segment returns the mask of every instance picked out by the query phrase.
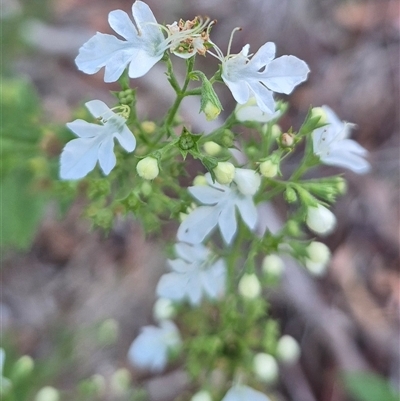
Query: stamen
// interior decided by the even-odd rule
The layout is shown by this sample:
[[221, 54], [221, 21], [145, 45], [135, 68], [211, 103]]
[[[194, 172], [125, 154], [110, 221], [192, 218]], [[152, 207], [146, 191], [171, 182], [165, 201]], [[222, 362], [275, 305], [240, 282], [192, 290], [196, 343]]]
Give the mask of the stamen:
[[232, 41], [234, 33], [238, 31], [241, 31], [242, 29], [241, 27], [237, 27], [232, 31], [228, 45], [227, 53], [227, 57], [229, 57], [231, 48]]

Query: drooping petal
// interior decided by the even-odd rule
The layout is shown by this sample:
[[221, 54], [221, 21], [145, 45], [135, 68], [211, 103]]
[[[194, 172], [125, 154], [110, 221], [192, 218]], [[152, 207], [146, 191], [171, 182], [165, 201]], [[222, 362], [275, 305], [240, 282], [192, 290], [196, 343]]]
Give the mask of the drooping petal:
[[272, 92], [258, 81], [252, 79], [251, 84], [251, 90], [256, 100], [258, 107], [264, 112], [269, 113], [273, 113], [275, 109], [275, 103]]
[[181, 224], [179, 227], [177, 235], [179, 241], [186, 242], [194, 244], [198, 244], [202, 242], [205, 238], [214, 228], [217, 224], [220, 211], [218, 208], [210, 206], [200, 206], [190, 213]]
[[367, 173], [370, 169], [370, 164], [362, 157], [355, 153], [335, 151], [331, 151], [329, 155], [323, 157], [324, 164], [336, 166], [346, 168], [358, 174], [363, 174]]
[[108, 175], [115, 166], [116, 162], [116, 158], [113, 150], [114, 148], [114, 141], [113, 136], [109, 135], [101, 142], [98, 151], [98, 156], [99, 164], [105, 175]]
[[115, 136], [122, 147], [128, 152], [132, 152], [136, 147], [136, 140], [134, 136], [127, 126], [125, 124], [122, 129], [117, 133], [116, 132]]
[[221, 212], [218, 219], [218, 224], [221, 234], [225, 241], [229, 245], [232, 241], [233, 237], [235, 236], [237, 229], [236, 212], [235, 208], [234, 203], [227, 203], [221, 207]]
[[290, 94], [296, 86], [307, 79], [307, 76], [310, 70], [305, 62], [294, 56], [282, 56], [268, 63], [266, 71], [262, 73], [262, 82], [271, 90], [279, 93]]
[[257, 209], [251, 197], [249, 195], [244, 197], [237, 197], [235, 203], [244, 222], [251, 230], [255, 230], [258, 220], [258, 216]]
[[247, 83], [245, 81], [241, 80], [234, 81], [234, 80], [226, 78], [223, 73], [222, 77], [225, 83], [228, 87], [237, 103], [242, 104], [246, 103], [248, 101], [250, 94], [249, 87]]
[[209, 186], [201, 185], [203, 186], [194, 186], [188, 188], [189, 192], [199, 201], [204, 204], [209, 205], [215, 204], [221, 201], [226, 196], [226, 192]]
[[89, 172], [93, 170], [96, 164], [98, 151], [101, 141], [99, 137], [93, 138], [83, 138], [75, 139], [67, 143], [61, 154], [60, 161], [60, 178], [67, 180], [76, 180], [85, 177]]

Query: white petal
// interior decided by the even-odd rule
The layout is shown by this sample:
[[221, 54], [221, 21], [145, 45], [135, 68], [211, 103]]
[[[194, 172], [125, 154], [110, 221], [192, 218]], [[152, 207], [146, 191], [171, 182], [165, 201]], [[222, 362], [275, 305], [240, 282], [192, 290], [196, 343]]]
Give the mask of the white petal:
[[210, 206], [200, 206], [190, 213], [186, 218], [181, 224], [178, 230], [177, 236], [179, 241], [186, 242], [194, 244], [198, 244], [202, 242], [205, 238], [216, 226], [218, 221], [218, 217], [220, 212], [218, 208]]
[[351, 170], [359, 174], [363, 174], [367, 173], [370, 169], [370, 165], [365, 159], [358, 155], [353, 153], [336, 151], [332, 151], [328, 156], [320, 157], [324, 164], [346, 168]]
[[90, 101], [85, 103], [86, 108], [87, 108], [92, 115], [96, 118], [102, 117], [107, 119], [115, 115], [115, 114], [103, 101], [99, 100], [92, 100]]
[[127, 152], [131, 152], [135, 149], [136, 145], [136, 140], [134, 136], [127, 126], [125, 124], [122, 129], [117, 134], [116, 132], [115, 136], [120, 144]]
[[209, 205], [215, 204], [221, 201], [226, 195], [225, 191], [214, 188], [207, 186], [203, 185], [201, 186], [194, 186], [188, 188], [189, 192], [199, 201], [204, 204]]
[[79, 119], [67, 124], [66, 124], [68, 128], [78, 136], [81, 138], [92, 138], [101, 135], [102, 131], [106, 131], [105, 130], [104, 126], [96, 124], [89, 123], [86, 121]]
[[188, 271], [191, 267], [190, 264], [185, 261], [181, 259], [175, 259], [173, 260], [168, 260], [168, 263], [172, 270], [178, 273], [184, 273]]
[[192, 245], [185, 243], [177, 243], [175, 246], [176, 255], [188, 262], [201, 262], [206, 260], [210, 253], [210, 251], [204, 245], [200, 244], [196, 245]]
[[134, 43], [138, 43], [138, 33], [134, 25], [129, 17], [127, 13], [121, 10], [115, 10], [109, 13], [108, 21], [111, 27], [116, 33], [125, 38], [125, 39]]
[[115, 166], [116, 162], [116, 158], [113, 151], [114, 145], [114, 140], [112, 135], [109, 135], [101, 142], [98, 153], [98, 158], [100, 166], [105, 175], [108, 175]]
[[101, 137], [96, 137], [94, 138], [83, 138], [75, 139], [67, 143], [63, 150], [60, 159], [60, 178], [67, 180], [76, 180], [84, 177], [96, 166], [98, 151], [101, 141]]
[[273, 113], [275, 109], [275, 103], [272, 92], [258, 81], [252, 79], [251, 89], [256, 100], [258, 107], [264, 112], [269, 113]]
[[363, 147], [355, 141], [350, 139], [343, 139], [332, 146], [332, 150], [341, 150], [344, 152], [348, 152], [356, 154], [362, 156], [366, 156], [369, 152]]
[[235, 202], [241, 216], [246, 225], [252, 230], [254, 230], [257, 224], [258, 219], [258, 215], [257, 210], [251, 197], [249, 195], [245, 197], [238, 197]]
[[269, 401], [269, 399], [266, 395], [247, 386], [243, 385], [236, 385], [230, 389], [226, 394], [222, 400], [223, 401]]
[[235, 176], [234, 181], [237, 185], [239, 191], [244, 195], [254, 195], [258, 190], [261, 184], [261, 177], [256, 171], [249, 169], [235, 168]]
[[263, 76], [262, 81], [270, 90], [281, 93], [290, 94], [295, 86], [306, 80], [309, 72], [309, 69], [306, 63], [294, 56], [282, 56], [268, 63], [266, 71], [262, 73]]
[[[122, 41], [111, 35], [99, 33], [95, 33], [97, 34], [93, 37], [80, 48], [79, 53], [75, 60], [78, 69], [88, 74], [93, 74], [99, 71], [103, 67], [107, 65], [109, 61], [113, 56], [122, 52], [129, 52], [132, 59], [136, 51], [128, 42]], [[125, 55], [124, 59], [125, 65], [112, 65], [110, 70], [108, 75], [112, 75], [113, 68], [119, 70], [123, 71], [129, 61]], [[118, 76], [115, 80], [119, 78]]]
[[204, 290], [210, 298], [214, 299], [220, 297], [225, 292], [226, 274], [226, 268], [225, 263], [221, 258], [219, 260], [207, 269], [203, 271], [201, 276], [202, 286]]
[[127, 66], [130, 61], [138, 59], [137, 58], [140, 50], [133, 48], [129, 43], [129, 47], [126, 48], [114, 53], [115, 54], [110, 55], [105, 66], [104, 82], [109, 83], [117, 81]]
[[157, 22], [149, 6], [145, 3], [141, 1], [135, 1], [132, 6], [132, 13], [136, 24], [139, 30], [139, 35], [150, 37], [152, 41], [162, 41], [164, 38], [159, 27], [157, 26]]
[[185, 297], [185, 287], [187, 282], [186, 275], [173, 272], [162, 275], [157, 285], [156, 290], [156, 296], [176, 301], [182, 301]]
[[245, 81], [241, 80], [236, 80], [228, 79], [226, 75], [225, 76], [223, 72], [222, 76], [223, 80], [230, 90], [233, 96], [237, 103], [242, 104], [246, 103], [248, 101], [250, 94], [248, 85]]
[[276, 51], [276, 47], [274, 43], [272, 42], [268, 42], [261, 46], [260, 48], [254, 55], [251, 59], [248, 65], [252, 67], [254, 70], [258, 71], [262, 68], [268, 64], [274, 59]]
[[132, 61], [129, 67], [128, 75], [132, 78], [138, 78], [146, 74], [162, 57], [164, 52], [159, 52], [154, 55], [150, 54], [146, 51], [140, 50], [135, 54], [135, 58]]
[[235, 235], [237, 230], [236, 213], [234, 204], [230, 203], [224, 205], [222, 209], [218, 219], [218, 223], [220, 230], [221, 234], [225, 241], [229, 245], [232, 241], [232, 240]]

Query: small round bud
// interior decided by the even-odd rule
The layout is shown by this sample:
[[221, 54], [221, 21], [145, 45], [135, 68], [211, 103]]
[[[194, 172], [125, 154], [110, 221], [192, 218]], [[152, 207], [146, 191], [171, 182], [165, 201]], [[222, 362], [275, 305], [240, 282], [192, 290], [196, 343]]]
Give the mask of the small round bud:
[[141, 124], [141, 129], [142, 129], [144, 133], [149, 134], [149, 135], [154, 133], [157, 127], [155, 123], [151, 121], [143, 121]]
[[228, 148], [232, 147], [234, 140], [234, 133], [228, 129], [226, 129], [225, 128], [224, 133], [221, 139], [223, 145]]
[[320, 204], [316, 207], [309, 207], [307, 211], [306, 223], [309, 228], [314, 232], [318, 234], [326, 235], [332, 232], [336, 226], [336, 218], [334, 214], [328, 209]]
[[283, 362], [289, 364], [293, 364], [297, 362], [300, 356], [301, 351], [298, 342], [292, 337], [288, 335], [283, 335], [278, 341], [276, 352], [278, 359]]
[[211, 156], [215, 156], [220, 153], [220, 152], [222, 148], [220, 145], [213, 141], [208, 141], [204, 143], [203, 147], [206, 153]]
[[305, 259], [305, 265], [308, 270], [313, 274], [318, 276], [323, 274], [326, 270], [326, 268], [331, 256], [331, 253], [329, 249], [326, 245], [322, 243], [317, 241], [313, 241], [307, 246], [306, 250], [308, 254], [308, 258]]
[[287, 133], [283, 133], [281, 136], [281, 142], [282, 146], [286, 147], [290, 147], [293, 146], [294, 142], [294, 135], [292, 134]]
[[278, 377], [279, 369], [276, 359], [273, 356], [266, 353], [259, 353], [254, 356], [253, 362], [253, 370], [257, 376], [260, 380], [266, 383], [271, 383], [275, 382]]
[[287, 202], [289, 203], [293, 203], [297, 201], [297, 195], [295, 190], [291, 187], [287, 187], [284, 193], [284, 196]]
[[214, 173], [217, 181], [221, 184], [226, 185], [231, 183], [232, 182], [235, 175], [235, 168], [233, 164], [229, 162], [218, 162], [217, 167], [214, 168]]
[[138, 175], [144, 179], [148, 180], [152, 180], [158, 176], [159, 175], [159, 171], [158, 162], [155, 158], [151, 157], [145, 157], [145, 158], [139, 161], [136, 167], [136, 168]]
[[15, 363], [12, 370], [11, 376], [12, 380], [17, 380], [22, 379], [30, 375], [32, 372], [34, 368], [34, 363], [33, 359], [29, 356], [27, 355], [23, 355], [25, 356], [20, 357]]
[[89, 379], [93, 387], [94, 393], [98, 395], [102, 395], [105, 392], [106, 388], [106, 382], [105, 377], [99, 374], [94, 374]]
[[176, 315], [176, 311], [174, 306], [171, 300], [164, 298], [158, 298], [153, 307], [153, 316], [156, 321], [166, 320], [171, 319]]
[[272, 254], [264, 257], [262, 264], [262, 268], [263, 272], [269, 276], [275, 277], [277, 278], [281, 277], [282, 274], [284, 270], [284, 264], [282, 260], [279, 256]]
[[109, 345], [114, 344], [118, 340], [119, 332], [119, 326], [118, 322], [114, 319], [110, 318], [105, 320], [100, 324], [97, 334], [97, 339], [100, 344], [105, 345]]
[[152, 192], [152, 187], [150, 183], [146, 181], [144, 181], [141, 186], [140, 189], [142, 194], [146, 197], [148, 197]]
[[278, 165], [272, 162], [274, 161], [271, 160], [266, 160], [262, 162], [259, 164], [260, 172], [264, 177], [271, 178], [276, 176], [279, 170]]
[[277, 138], [282, 134], [282, 132], [280, 126], [276, 124], [275, 123], [272, 127], [271, 132], [272, 137], [276, 139]]
[[190, 401], [212, 401], [212, 398], [209, 392], [204, 390], [198, 392], [193, 395]]
[[208, 183], [206, 177], [203, 175], [199, 175], [195, 177], [193, 181], [193, 185], [196, 186], [208, 185]]
[[244, 274], [240, 280], [238, 286], [239, 292], [242, 296], [250, 299], [254, 299], [258, 297], [261, 293], [261, 286], [260, 282], [255, 274]]
[[319, 117], [319, 124], [326, 124], [328, 123], [328, 119], [327, 115], [325, 111], [322, 107], [314, 107], [311, 112], [311, 118], [314, 118]]
[[112, 392], [116, 395], [122, 395], [128, 391], [130, 387], [131, 381], [131, 376], [130, 372], [126, 369], [124, 368], [120, 368], [115, 371], [111, 377], [110, 381], [110, 385]]
[[35, 401], [59, 401], [60, 399], [59, 391], [53, 387], [49, 386], [47, 386], [40, 389], [35, 398]]

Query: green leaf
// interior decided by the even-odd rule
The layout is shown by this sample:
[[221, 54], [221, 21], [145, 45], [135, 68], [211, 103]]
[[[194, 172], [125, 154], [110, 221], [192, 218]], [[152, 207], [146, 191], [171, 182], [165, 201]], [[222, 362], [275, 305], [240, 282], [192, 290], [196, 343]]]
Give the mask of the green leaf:
[[342, 379], [349, 394], [357, 401], [399, 401], [400, 397], [400, 394], [396, 392], [386, 379], [380, 376], [370, 372], [346, 372], [342, 374]]

